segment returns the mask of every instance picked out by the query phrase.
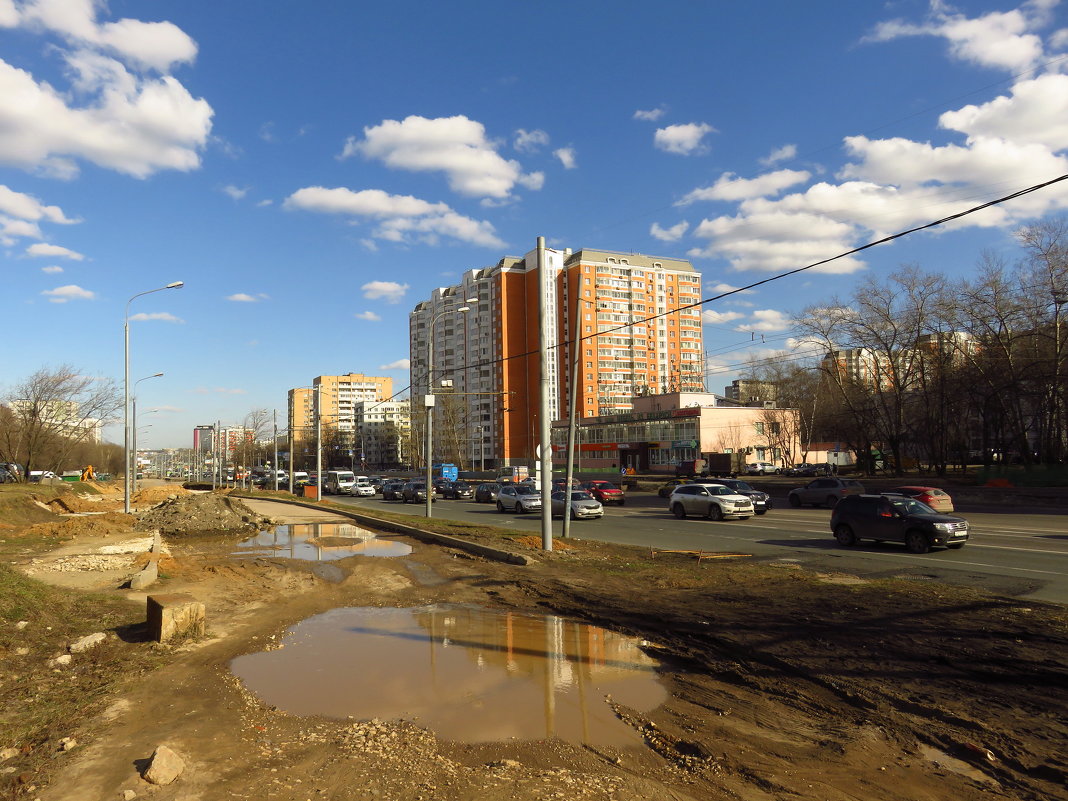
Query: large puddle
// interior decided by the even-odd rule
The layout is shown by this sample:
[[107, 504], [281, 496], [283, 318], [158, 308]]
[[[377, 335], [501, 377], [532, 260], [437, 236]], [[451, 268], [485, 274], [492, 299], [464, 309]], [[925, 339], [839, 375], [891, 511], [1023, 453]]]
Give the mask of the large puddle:
[[619, 746], [639, 744], [641, 738], [614, 715], [605, 698], [646, 713], [663, 702], [668, 694], [656, 675], [656, 662], [640, 649], [638, 640], [555, 616], [527, 616], [463, 606], [437, 605], [413, 608], [340, 608], [305, 620], [285, 632], [280, 649], [238, 657], [230, 664], [233, 671], [260, 700], [292, 714], [412, 721], [444, 739], [467, 742], [540, 739], [554, 736], [578, 744]]
[[337, 523], [301, 524], [280, 525], [271, 531], [264, 531], [238, 544], [234, 556], [274, 556], [313, 561], [330, 561], [357, 555], [380, 557], [398, 557], [410, 554], [413, 550], [409, 545], [394, 541], [377, 539], [375, 533], [351, 524]]

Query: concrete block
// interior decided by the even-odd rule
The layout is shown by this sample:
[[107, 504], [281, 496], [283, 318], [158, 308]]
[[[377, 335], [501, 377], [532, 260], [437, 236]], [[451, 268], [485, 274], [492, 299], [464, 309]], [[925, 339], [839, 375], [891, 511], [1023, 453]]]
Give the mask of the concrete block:
[[178, 636], [201, 636], [205, 633], [206, 619], [205, 605], [190, 595], [185, 593], [171, 593], [147, 596], [147, 617], [150, 638], [162, 643]]

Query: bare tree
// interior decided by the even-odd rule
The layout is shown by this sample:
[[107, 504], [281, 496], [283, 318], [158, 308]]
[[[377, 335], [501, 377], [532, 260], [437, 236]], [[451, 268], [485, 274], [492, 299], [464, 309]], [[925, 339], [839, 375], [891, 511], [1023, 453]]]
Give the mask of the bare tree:
[[54, 369], [42, 368], [12, 388], [3, 396], [4, 410], [0, 428], [0, 460], [24, 464], [27, 471], [43, 467], [58, 472], [70, 466], [71, 452], [78, 445], [92, 440], [101, 425], [112, 419], [122, 404], [121, 397], [113, 381], [83, 375], [68, 364]]

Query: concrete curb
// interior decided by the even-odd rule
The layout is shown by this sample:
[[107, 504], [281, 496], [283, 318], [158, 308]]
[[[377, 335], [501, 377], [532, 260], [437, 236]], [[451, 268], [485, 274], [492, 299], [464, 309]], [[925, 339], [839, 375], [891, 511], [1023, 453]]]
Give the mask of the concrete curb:
[[411, 526], [333, 507], [327, 507], [294, 499], [263, 498], [255, 496], [231, 493], [231, 497], [244, 498], [253, 500], [274, 502], [327, 512], [351, 519], [383, 530], [408, 535], [425, 542], [430, 542], [464, 551], [472, 554], [507, 563], [526, 566], [535, 562], [527, 556], [472, 542], [451, 536], [427, 531]]

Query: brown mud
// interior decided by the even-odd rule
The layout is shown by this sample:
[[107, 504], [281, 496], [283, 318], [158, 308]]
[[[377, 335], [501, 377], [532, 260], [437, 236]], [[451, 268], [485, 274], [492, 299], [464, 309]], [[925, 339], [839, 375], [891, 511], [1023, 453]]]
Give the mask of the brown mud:
[[[690, 557], [577, 541], [547, 554], [522, 538], [508, 543], [537, 560], [527, 567], [505, 564], [410, 540], [414, 553], [399, 559], [350, 558], [329, 563], [342, 571], [329, 582], [316, 574], [316, 564], [276, 557], [234, 558], [232, 537], [171, 537], [160, 592], [189, 592], [207, 606], [209, 636], [175, 647], [163, 667], [129, 682], [106, 703], [106, 713], [70, 725], [80, 746], [59, 756], [49, 784], [33, 791], [42, 801], [121, 798], [127, 789], [154, 799], [373, 799], [407, 801], [446, 799], [545, 799], [811, 801], [953, 799], [957, 801], [1048, 801], [1067, 798], [1068, 618], [1063, 608], [994, 597], [931, 583], [898, 581], [869, 582], [740, 560], [698, 562]], [[287, 715], [251, 695], [229, 671], [231, 659], [279, 647], [284, 630], [313, 615], [340, 607], [413, 607], [433, 604], [468, 604], [500, 611], [564, 616], [645, 640], [644, 651], [657, 660], [668, 700], [644, 713], [605, 697], [602, 702], [637, 735], [635, 746], [609, 747], [548, 738], [481, 743], [452, 742], [409, 722]], [[152, 787], [139, 777], [138, 767], [163, 742], [183, 756], [186, 769], [173, 785]], [[256, 502], [253, 513], [281, 519], [277, 505]], [[310, 668], [291, 677], [293, 682], [316, 681]], [[83, 586], [99, 588], [100, 579], [87, 571]], [[145, 596], [116, 590], [141, 605]], [[84, 539], [87, 548], [114, 537]], [[303, 514], [290, 506], [288, 520]]]

